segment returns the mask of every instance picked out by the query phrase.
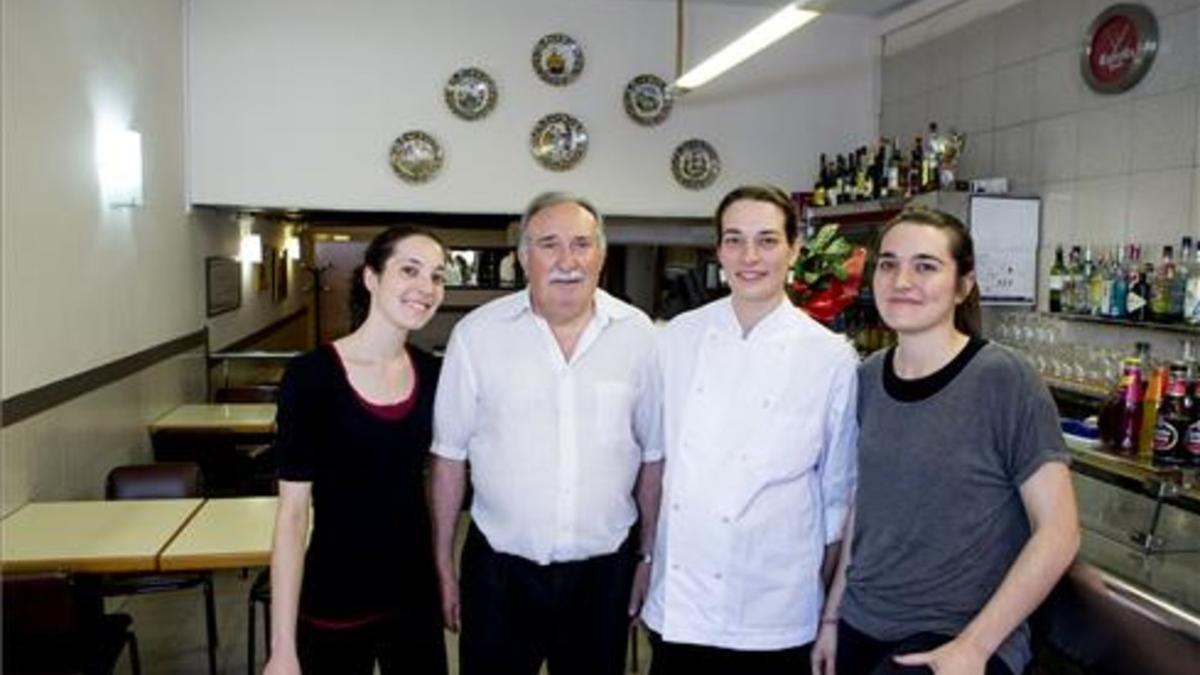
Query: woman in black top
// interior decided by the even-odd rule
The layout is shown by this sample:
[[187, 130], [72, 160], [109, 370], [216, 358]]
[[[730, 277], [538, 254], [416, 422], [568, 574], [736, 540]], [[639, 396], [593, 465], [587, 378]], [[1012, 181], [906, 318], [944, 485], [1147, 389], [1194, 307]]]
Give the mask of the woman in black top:
[[[431, 417], [439, 364], [433, 357], [406, 345], [408, 333], [427, 324], [444, 297], [445, 247], [431, 235], [415, 229], [394, 227], [378, 235], [367, 248], [362, 266], [355, 272], [351, 301], [353, 333], [294, 360], [284, 377], [279, 400], [276, 449], [279, 459], [279, 502], [272, 557], [272, 653], [265, 672], [274, 675], [301, 673], [371, 674], [377, 661], [382, 673], [445, 674], [446, 664], [423, 483], [423, 470], [431, 440]], [[306, 552], [311, 503], [314, 525]]]

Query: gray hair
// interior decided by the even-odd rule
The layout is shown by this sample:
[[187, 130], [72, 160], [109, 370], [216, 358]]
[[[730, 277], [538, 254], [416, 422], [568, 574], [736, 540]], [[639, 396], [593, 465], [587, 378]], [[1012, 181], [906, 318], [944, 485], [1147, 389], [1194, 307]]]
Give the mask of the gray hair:
[[602, 250], [606, 248], [606, 237], [603, 217], [597, 207], [589, 199], [573, 193], [557, 191], [541, 193], [531, 200], [525, 210], [519, 223], [518, 242], [519, 249], [526, 249], [529, 244], [527, 230], [530, 219], [540, 211], [557, 205], [566, 203], [575, 204], [589, 213], [595, 219], [597, 232], [598, 244]]

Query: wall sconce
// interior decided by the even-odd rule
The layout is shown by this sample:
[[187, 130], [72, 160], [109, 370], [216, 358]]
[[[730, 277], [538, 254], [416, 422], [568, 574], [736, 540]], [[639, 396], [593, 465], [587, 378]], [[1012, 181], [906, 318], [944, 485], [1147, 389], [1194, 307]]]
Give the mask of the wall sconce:
[[113, 207], [136, 207], [143, 205], [143, 170], [141, 146], [141, 135], [134, 130], [114, 128], [103, 128], [98, 132], [96, 155], [96, 160], [102, 194], [106, 204]]
[[298, 261], [301, 257], [301, 248], [299, 238], [293, 235], [289, 235], [285, 241], [285, 246], [289, 259], [293, 261]]
[[241, 262], [259, 264], [263, 263], [263, 251], [261, 234], [245, 234], [241, 237], [239, 249], [239, 258]]

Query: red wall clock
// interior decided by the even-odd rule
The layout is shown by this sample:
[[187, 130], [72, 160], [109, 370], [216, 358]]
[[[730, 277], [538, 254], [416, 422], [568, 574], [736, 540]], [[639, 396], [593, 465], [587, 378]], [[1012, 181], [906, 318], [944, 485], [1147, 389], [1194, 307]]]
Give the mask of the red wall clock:
[[1084, 79], [1095, 92], [1106, 94], [1121, 93], [1136, 85], [1151, 68], [1158, 46], [1158, 26], [1154, 16], [1144, 5], [1116, 4], [1101, 12], [1090, 24], [1085, 35], [1081, 56], [1081, 68]]

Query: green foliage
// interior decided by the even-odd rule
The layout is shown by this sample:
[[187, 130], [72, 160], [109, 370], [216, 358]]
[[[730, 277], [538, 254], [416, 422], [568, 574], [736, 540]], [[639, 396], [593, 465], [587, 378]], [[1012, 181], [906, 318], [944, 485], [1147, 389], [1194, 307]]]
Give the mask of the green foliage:
[[853, 245], [838, 233], [838, 225], [832, 223], [823, 226], [812, 239], [803, 246], [794, 266], [796, 279], [812, 290], [825, 288], [831, 279], [846, 281], [848, 274], [845, 263], [852, 254], [854, 249]]

